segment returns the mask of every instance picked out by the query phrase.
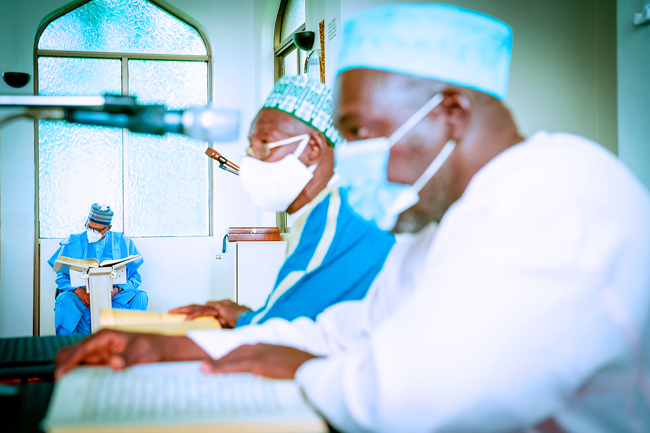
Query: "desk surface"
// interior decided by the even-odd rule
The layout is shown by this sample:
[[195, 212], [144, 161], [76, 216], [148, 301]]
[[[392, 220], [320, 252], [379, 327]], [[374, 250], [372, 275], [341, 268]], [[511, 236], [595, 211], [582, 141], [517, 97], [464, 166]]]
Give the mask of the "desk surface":
[[[0, 430], [4, 433], [20, 432], [25, 433], [41, 433], [40, 424], [45, 415], [54, 387], [53, 379], [54, 361], [57, 352], [61, 347], [78, 342], [85, 335], [66, 335], [62, 336], [8, 338], [0, 339], [0, 380], [22, 382], [20, 385], [0, 385]], [[42, 382], [26, 383], [29, 378], [36, 378]]]
[[[10, 387], [18, 391], [16, 395], [4, 395], [0, 396], [0, 422], [2, 433], [12, 433], [16, 432], [25, 433], [41, 433], [40, 424], [45, 416], [54, 387], [54, 383], [32, 383], [34, 384], [19, 385]], [[9, 387], [8, 385], [0, 385], [0, 386]]]
[[73, 344], [77, 342], [85, 336], [83, 335], [61, 335], [59, 336], [33, 337], [7, 338], [0, 339], [0, 380], [13, 379], [26, 379], [29, 377], [39, 377], [51, 381], [51, 376], [53, 372], [53, 364], [57, 352], [62, 346]]

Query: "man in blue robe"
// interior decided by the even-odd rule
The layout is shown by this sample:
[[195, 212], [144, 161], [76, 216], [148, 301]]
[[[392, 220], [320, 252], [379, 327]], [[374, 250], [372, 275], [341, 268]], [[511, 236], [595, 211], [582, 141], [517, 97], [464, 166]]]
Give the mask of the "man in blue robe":
[[[94, 203], [91, 208], [84, 233], [70, 235], [60, 243], [60, 247], [47, 262], [53, 267], [57, 258], [61, 256], [77, 259], [95, 258], [101, 261], [119, 259], [139, 254], [132, 240], [123, 234], [110, 231], [113, 214], [109, 206]], [[72, 287], [69, 274], [61, 270], [57, 275], [56, 281], [59, 293], [55, 303], [55, 327], [57, 335], [70, 334], [91, 334], [90, 299], [85, 287]], [[141, 283], [141, 277], [137, 270], [142, 263], [142, 259], [126, 265], [127, 269], [127, 284], [114, 285], [112, 294], [112, 308], [125, 309], [146, 310], [148, 303], [147, 293], [138, 289]]]
[[280, 78], [253, 122], [249, 134], [250, 146], [241, 164], [240, 175], [244, 188], [258, 206], [269, 211], [287, 211], [291, 225], [286, 259], [278, 274], [274, 287], [263, 307], [254, 311], [247, 307], [225, 300], [173, 309], [169, 313], [186, 313], [188, 319], [208, 315], [216, 317], [225, 329], [263, 323], [272, 318], [291, 320], [300, 317], [314, 318], [326, 308], [338, 302], [362, 299], [381, 268], [394, 242], [394, 236], [379, 229], [356, 214], [348, 204], [346, 191], [338, 187], [335, 171], [334, 148], [342, 140], [331, 119], [333, 104], [331, 91], [319, 82], [300, 76]]

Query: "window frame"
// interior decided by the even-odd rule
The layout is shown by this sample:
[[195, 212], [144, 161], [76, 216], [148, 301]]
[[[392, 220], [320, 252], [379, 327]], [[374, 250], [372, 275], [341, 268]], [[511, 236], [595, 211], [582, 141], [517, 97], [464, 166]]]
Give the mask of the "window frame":
[[[300, 49], [295, 44], [293, 40], [293, 35], [306, 30], [306, 21], [293, 32], [283, 40], [281, 40], [281, 33], [284, 14], [289, 0], [281, 0], [276, 17], [274, 29], [274, 82], [277, 82], [281, 77], [285, 75], [284, 66], [284, 58], [295, 50], [298, 50], [298, 59], [299, 73], [304, 73], [304, 60]], [[286, 233], [288, 225], [286, 212], [276, 212], [276, 224], [280, 229], [281, 233]]]
[[[106, 59], [116, 59], [121, 61], [121, 79], [122, 95], [129, 95], [128, 60], [190, 61], [203, 62], [207, 63], [207, 101], [210, 105], [212, 101], [213, 76], [211, 48], [208, 38], [203, 30], [180, 11], [156, 0], [145, 0], [173, 16], [197, 31], [206, 47], [206, 55], [172, 54], [129, 53], [86, 51], [43, 50], [38, 48], [39, 41], [46, 27], [54, 20], [88, 3], [93, 0], [80, 0], [80, 1], [57, 10], [45, 17], [40, 24], [35, 37], [34, 48], [34, 94], [39, 95], [38, 58], [45, 57], [81, 58]], [[129, 139], [129, 130], [125, 128], [122, 131], [123, 181], [124, 198], [123, 209], [123, 232], [130, 236], [130, 207], [128, 201], [130, 182], [128, 174], [130, 146]], [[35, 120], [34, 125], [35, 190], [35, 239], [37, 244], [40, 238], [39, 153], [39, 122]], [[213, 226], [213, 171], [212, 164], [208, 164], [208, 181], [209, 185], [208, 196], [209, 219], [208, 224], [208, 237], [212, 237], [214, 233]], [[213, 143], [209, 142], [209, 147], [213, 148]]]

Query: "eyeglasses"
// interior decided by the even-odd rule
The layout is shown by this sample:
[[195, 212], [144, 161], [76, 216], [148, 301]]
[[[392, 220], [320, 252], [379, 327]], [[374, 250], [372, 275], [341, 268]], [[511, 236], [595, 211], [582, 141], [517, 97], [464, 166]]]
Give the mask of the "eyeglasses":
[[103, 234], [108, 230], [108, 226], [103, 227], [105, 228], [100, 229], [96, 229], [89, 226], [87, 222], [86, 227], [87, 231], [91, 231], [98, 234]]
[[252, 145], [246, 149], [246, 155], [250, 157], [262, 160], [266, 158], [270, 155], [271, 149], [277, 147], [293, 143], [299, 141], [305, 140], [309, 140], [310, 136], [309, 134], [304, 134], [292, 137], [279, 141], [271, 143], [262, 143], [258, 148], [256, 153]]

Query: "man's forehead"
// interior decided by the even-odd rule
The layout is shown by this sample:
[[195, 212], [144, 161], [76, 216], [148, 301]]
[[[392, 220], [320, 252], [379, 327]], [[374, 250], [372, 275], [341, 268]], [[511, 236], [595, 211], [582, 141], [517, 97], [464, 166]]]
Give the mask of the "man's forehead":
[[275, 109], [263, 108], [257, 115], [252, 124], [249, 134], [251, 138], [258, 135], [293, 134], [297, 132], [315, 130], [303, 122], [287, 113]]
[[334, 118], [338, 122], [349, 116], [367, 115], [371, 116], [393, 112], [402, 108], [421, 105], [435, 93], [444, 87], [445, 83], [430, 79], [381, 70], [359, 68], [345, 71], [337, 75], [334, 97], [335, 104], [334, 111]]

